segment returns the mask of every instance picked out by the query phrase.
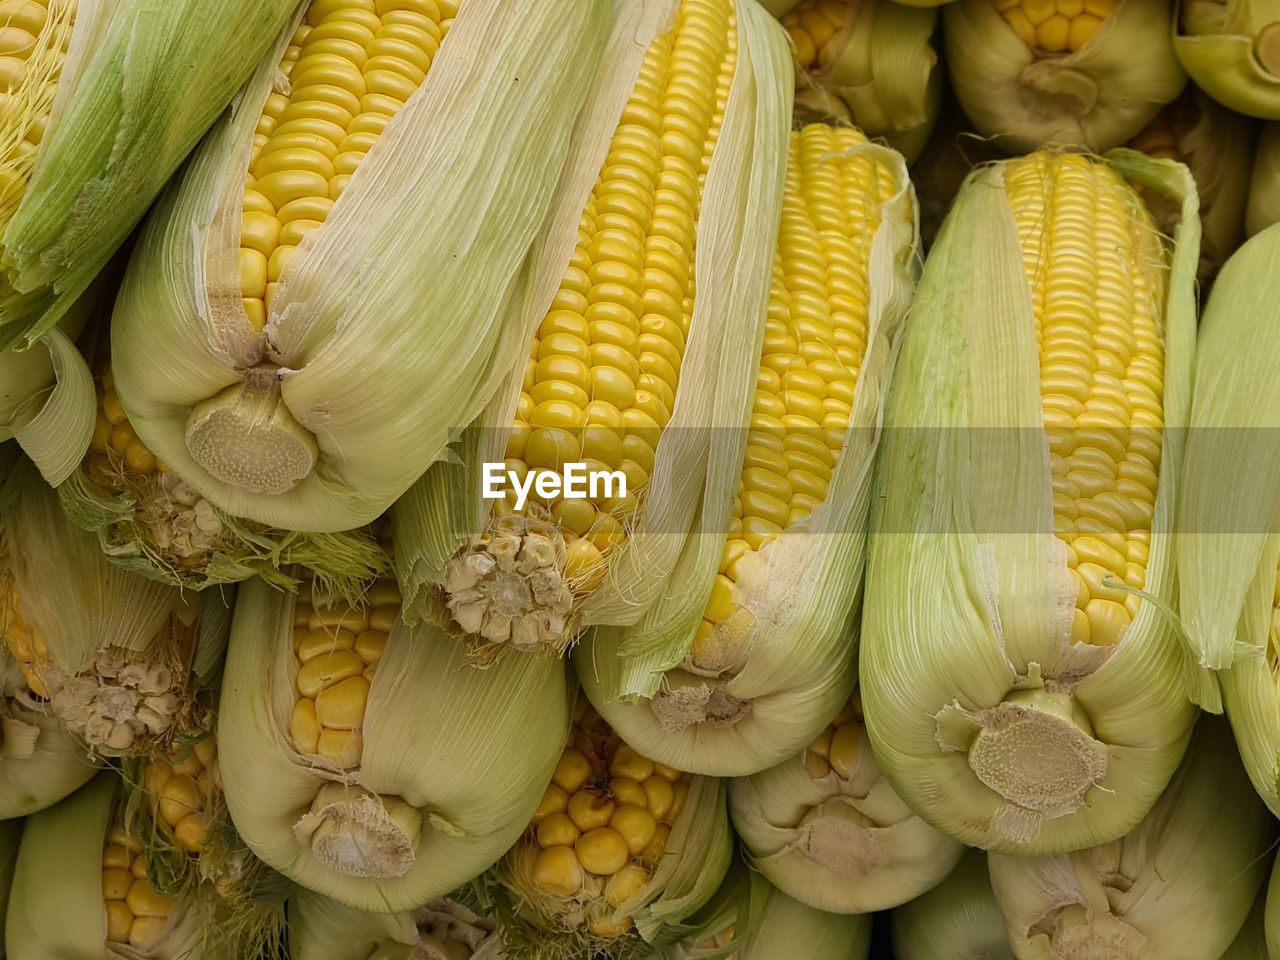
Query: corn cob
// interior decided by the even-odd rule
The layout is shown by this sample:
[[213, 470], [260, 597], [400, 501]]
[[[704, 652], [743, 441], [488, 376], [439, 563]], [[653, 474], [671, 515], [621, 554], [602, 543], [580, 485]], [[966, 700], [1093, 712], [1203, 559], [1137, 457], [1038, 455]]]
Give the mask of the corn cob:
[[942, 76], [931, 40], [937, 21], [937, 12], [930, 3], [915, 8], [876, 0], [765, 0], [764, 7], [780, 18], [791, 39], [796, 69], [797, 113], [816, 122], [842, 122], [854, 124], [873, 138], [883, 137], [911, 163], [915, 162], [939, 115]]
[[988, 858], [993, 891], [1004, 916], [1007, 935], [1016, 957], [1075, 956], [1141, 958], [1221, 957], [1242, 926], [1267, 875], [1275, 831], [1273, 819], [1253, 791], [1231, 746], [1229, 730], [1221, 719], [1208, 717], [1201, 720], [1179, 771], [1148, 816], [1123, 838], [1084, 850], [1053, 856], [1021, 857], [993, 854]]
[[[294, 4], [288, 0], [213, 0], [128, 0], [107, 10], [97, 3], [74, 0], [6, 0], [0, 10], [4, 44], [0, 57], [0, 310], [0, 350], [24, 341], [28, 346], [50, 330], [81, 295], [132, 230], [162, 186], [229, 101], [288, 18]], [[184, 66], [176, 71], [157, 66], [162, 60]]]
[[730, 781], [730, 815], [750, 864], [783, 893], [808, 906], [831, 913], [863, 913], [895, 907], [924, 893], [944, 878], [961, 856], [964, 846], [933, 829], [913, 814], [886, 782], [868, 744], [863, 724], [860, 697], [855, 697], [825, 731], [799, 756], [754, 776]]
[[[1194, 331], [1193, 273], [1199, 252], [1194, 187], [1184, 168], [1125, 151], [1105, 162], [1045, 151], [974, 172], [962, 189], [926, 265], [887, 415], [863, 627], [861, 689], [871, 744], [893, 789], [929, 824], [967, 843], [1003, 852], [1046, 853], [1116, 839], [1149, 810], [1181, 757], [1195, 713], [1185, 698], [1183, 656], [1162, 613], [1173, 596], [1171, 521], [1187, 416]], [[1182, 199], [1182, 220], [1167, 246], [1126, 179]]]
[[1267, 123], [1262, 125], [1255, 152], [1245, 214], [1245, 230], [1248, 237], [1257, 234], [1273, 223], [1280, 221], [1280, 139], [1280, 123]]
[[407, 949], [407, 956], [422, 957], [426, 960], [501, 960], [504, 956], [501, 933], [492, 919], [480, 916], [451, 900], [438, 900], [416, 910], [398, 914], [371, 913], [355, 910], [306, 891], [290, 899], [290, 956], [297, 960], [367, 960], [371, 957], [396, 956]]
[[857, 130], [814, 124], [792, 135], [787, 183], [755, 386], [740, 395], [732, 480], [705, 489], [701, 517], [702, 529], [728, 532], [691, 537], [675, 582], [691, 586], [669, 592], [633, 628], [601, 628], [574, 654], [579, 676], [591, 700], [628, 741], [666, 764], [708, 775], [739, 776], [759, 772], [796, 754], [821, 731], [848, 700], [856, 678], [854, 618], [861, 593], [861, 567], [878, 413], [912, 288], [915, 205], [900, 156], [869, 144]]
[[[757, 5], [736, 0], [667, 0], [650, 6], [629, 0], [622, 7], [596, 95], [587, 109], [533, 272], [533, 290], [522, 305], [525, 333], [532, 348], [465, 442], [463, 481], [445, 467], [430, 474], [394, 512], [402, 553], [398, 573], [416, 613], [439, 613], [489, 655], [506, 646], [545, 653], [562, 652], [580, 627], [634, 614], [658, 588], [679, 543], [669, 534], [687, 529], [713, 445], [718, 372], [741, 354], [720, 352], [761, 305], [766, 291], [760, 234], [773, 231], [790, 94], [783, 31]], [[618, 471], [626, 487], [600, 488], [594, 498], [534, 497], [520, 510], [514, 493], [492, 503], [480, 497], [479, 465], [505, 459], [505, 469], [523, 479], [581, 462], [594, 471]], [[432, 522], [441, 510], [468, 520], [461, 532]]]
[[[574, 119], [598, 62], [611, 3], [589, 0], [566, 9], [555, 1], [310, 0], [246, 87], [238, 107], [217, 127], [158, 206], [135, 250], [112, 323], [112, 365], [118, 397], [142, 443], [199, 494], [229, 516], [304, 532], [338, 532], [371, 522], [423, 472], [482, 407], [506, 371], [506, 312], [520, 284], [519, 268], [546, 213]], [[289, 93], [275, 89], [280, 75], [289, 78]]]
[[142, 579], [113, 566], [104, 558], [91, 537], [66, 523], [53, 492], [28, 468], [15, 477], [15, 504], [0, 524], [0, 624], [7, 647], [32, 694], [49, 701], [54, 713], [95, 752], [107, 756], [146, 756], [166, 752], [175, 740], [203, 728], [205, 708], [196, 693], [213, 676], [229, 623], [229, 609], [217, 594], [184, 595], [178, 589]]
[[[1203, 232], [1200, 265], [1197, 276], [1203, 290], [1207, 290], [1218, 270], [1243, 239], [1245, 205], [1248, 185], [1241, 173], [1251, 164], [1254, 139], [1253, 123], [1221, 107], [1196, 88], [1190, 86], [1126, 145], [1153, 157], [1186, 163], [1197, 183]], [[1161, 231], [1170, 235], [1178, 222], [1178, 208], [1165, 197], [1142, 192]]]
[[[195, 893], [171, 897], [157, 892], [149, 872], [150, 864], [138, 837], [124, 828], [121, 781], [114, 773], [104, 773], [64, 801], [28, 819], [18, 857], [6, 933], [7, 955], [15, 960], [46, 960], [51, 957], [89, 956], [120, 960], [142, 956], [162, 958], [190, 957], [194, 960], [230, 960], [235, 955], [216, 946], [217, 931], [208, 902]], [[59, 895], [49, 896], [52, 883]]]
[[[1017, 153], [1048, 145], [1076, 146], [1099, 152], [1117, 147], [1138, 133], [1184, 86], [1186, 77], [1175, 55], [1169, 31], [1170, 4], [1165, 0], [1083, 0], [961, 0], [943, 9], [946, 53], [953, 88], [965, 113], [982, 134], [995, 137], [1004, 149]], [[1144, 58], [1131, 56], [1135, 36], [1148, 44]]]
[[[564, 667], [557, 662], [523, 658], [483, 671], [458, 671], [465, 662], [464, 648], [429, 628], [409, 629], [399, 617], [399, 595], [393, 581], [377, 581], [356, 603], [332, 599], [307, 582], [296, 596], [282, 595], [253, 580], [240, 588], [219, 716], [219, 764], [229, 811], [244, 841], [259, 858], [298, 884], [360, 910], [405, 911], [445, 894], [486, 868], [518, 837], [563, 746], [569, 714]], [[264, 782], [278, 786], [264, 800]]]
[[505, 931], [510, 950], [518, 951], [524, 943], [548, 942], [563, 950], [583, 941], [622, 952], [652, 942], [704, 906], [716, 892], [729, 866], [731, 845], [722, 787], [716, 781], [684, 774], [637, 753], [610, 729], [583, 696], [575, 706], [573, 732], [524, 834], [492, 872], [498, 895], [516, 915]]
[[1271, 120], [1280, 119], [1280, 86], [1276, 83], [1280, 72], [1280, 10], [1274, 0], [1229, 0], [1222, 2], [1191, 0], [1179, 6], [1179, 17], [1175, 24], [1174, 45], [1182, 64], [1197, 86], [1226, 107], [1244, 114]]
[[890, 915], [894, 956], [898, 960], [1009, 960], [1016, 960], [1004, 931], [1004, 921], [991, 889], [986, 856], [969, 849], [942, 883], [911, 901], [896, 908]]

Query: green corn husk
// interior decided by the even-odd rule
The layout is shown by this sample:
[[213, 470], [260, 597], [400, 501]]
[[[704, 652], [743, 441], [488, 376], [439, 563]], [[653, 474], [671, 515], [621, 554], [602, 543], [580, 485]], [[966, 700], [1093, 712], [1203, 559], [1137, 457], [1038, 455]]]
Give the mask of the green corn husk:
[[501, 932], [492, 920], [475, 914], [460, 903], [444, 899], [410, 912], [391, 914], [378, 914], [363, 912], [303, 890], [290, 900], [290, 955], [293, 960], [504, 960]]
[[556, 559], [542, 582], [526, 580], [507, 591], [480, 572], [490, 561], [488, 534], [501, 534], [507, 522], [482, 495], [481, 465], [503, 461], [515, 419], [528, 356], [578, 244], [578, 229], [650, 45], [673, 27], [680, 0], [622, 0], [602, 69], [574, 133], [570, 159], [558, 185], [551, 216], [536, 245], [529, 267], [531, 281], [519, 303], [518, 338], [506, 380], [459, 445], [461, 464], [437, 464], [392, 510], [397, 548], [397, 573], [411, 616], [428, 618], [466, 635], [480, 658], [489, 659], [506, 646], [547, 655], [561, 655], [582, 627], [633, 622], [660, 593], [675, 566], [696, 513], [699, 489], [708, 476], [720, 483], [741, 459], [733, 453], [739, 409], [724, 410], [748, 384], [746, 345], [758, 337], [768, 293], [772, 244], [780, 214], [792, 101], [792, 71], [784, 30], [753, 0], [736, 0], [737, 64], [713, 156], [702, 190], [695, 242], [697, 294], [681, 364], [672, 417], [658, 438], [642, 505], [625, 520], [626, 540], [611, 551], [602, 583], [563, 602], [577, 588], [567, 573], [563, 537], [556, 524], [543, 524]]
[[[944, 35], [951, 82], [962, 108], [980, 132], [993, 137], [1010, 153], [1020, 153], [1046, 146], [1081, 147], [1098, 153], [1120, 146], [1136, 134], [1181, 91], [1187, 79], [1174, 51], [1168, 26], [1172, 5], [1170, 0], [1120, 0], [1085, 44], [1076, 52], [1048, 53], [1029, 47], [1007, 23], [992, 0], [960, 0], [944, 8]], [[1144, 56], [1134, 57], [1135, 43], [1142, 46]]]
[[914, 815], [885, 779], [871, 751], [856, 699], [808, 751], [760, 774], [731, 781], [729, 789], [731, 818], [752, 867], [787, 895], [811, 907], [834, 913], [863, 913], [893, 908], [923, 894], [946, 876], [963, 853], [963, 846]]
[[139, 239], [112, 321], [112, 363], [120, 398], [141, 441], [198, 493], [230, 516], [304, 532], [339, 532], [373, 521], [438, 458], [451, 438], [478, 414], [510, 366], [510, 308], [523, 286], [522, 263], [549, 207], [555, 181], [566, 155], [571, 125], [594, 76], [611, 6], [606, 0], [585, 0], [567, 8], [556, 0], [470, 0], [462, 7], [426, 80], [383, 133], [322, 226], [312, 232], [283, 275], [262, 333], [254, 332], [239, 295], [238, 252], [244, 185], [255, 129], [292, 30], [283, 32], [224, 122], [215, 127], [182, 176], [162, 198]]
[[917, 898], [894, 909], [891, 915], [894, 960], [1015, 960], [1005, 932], [1003, 916], [992, 892], [986, 856], [980, 851], [969, 849], [942, 883]]
[[1272, 434], [1278, 425], [1274, 370], [1280, 351], [1277, 327], [1274, 263], [1280, 252], [1280, 226], [1271, 226], [1245, 243], [1223, 268], [1204, 312], [1197, 361], [1196, 384], [1178, 520], [1181, 532], [1177, 547], [1180, 583], [1180, 615], [1191, 652], [1204, 673], [1197, 700], [1217, 713], [1225, 706], [1244, 764], [1260, 795], [1273, 811], [1280, 811], [1280, 724], [1274, 655], [1280, 644], [1275, 606], [1280, 537], [1274, 522], [1280, 502], [1280, 485], [1273, 481], [1280, 464]]
[[1248, 917], [1232, 944], [1222, 955], [1221, 960], [1270, 960], [1265, 927], [1266, 911], [1269, 883], [1260, 890]]
[[[11, 115], [5, 118], [4, 177], [0, 184], [0, 349], [23, 343], [29, 347], [53, 328], [122, 244], [180, 163], [232, 98], [294, 9], [297, 0], [54, 0], [28, 60], [25, 79], [11, 90]], [[23, 140], [48, 117], [32, 159]], [[57, 72], [56, 91], [45, 86]], [[59, 43], [67, 45], [59, 67]]]
[[695, 660], [695, 644], [724, 553], [729, 514], [742, 470], [755, 386], [755, 375], [734, 410], [737, 446], [726, 459], [729, 468], [707, 479], [699, 515], [703, 533], [690, 533], [669, 587], [632, 627], [600, 627], [572, 656], [585, 691], [607, 720], [637, 749], [677, 769], [715, 776], [747, 776], [788, 760], [814, 739], [847, 702], [856, 679], [857, 613], [861, 598], [867, 520], [871, 506], [873, 465], [885, 397], [912, 296], [916, 269], [918, 212], [904, 162], [896, 152], [868, 143], [849, 154], [867, 157], [890, 176], [892, 194], [882, 202], [865, 273], [869, 299], [866, 355], [860, 368], [842, 451], [833, 469], [827, 496], [812, 513], [741, 561], [731, 600], [738, 609], [716, 629], [729, 663], [718, 670]]
[[1200, 722], [1181, 767], [1150, 814], [1123, 838], [1103, 845], [1056, 856], [1018, 857], [993, 854], [989, 857], [992, 886], [1005, 918], [1007, 934], [1019, 960], [1080, 956], [1098, 960], [1194, 960], [1220, 956], [1230, 946], [1247, 917], [1269, 869], [1276, 824], [1250, 786], [1231, 743], [1226, 723], [1208, 716]]
[[761, 874], [749, 868], [741, 857], [735, 855], [728, 872], [716, 893], [703, 907], [685, 921], [673, 927], [672, 935], [680, 938], [658, 948], [645, 960], [714, 960], [732, 956], [745, 945], [760, 925], [773, 890]]
[[[1008, 853], [1043, 854], [1107, 841], [1131, 830], [1156, 800], [1182, 755], [1196, 713], [1186, 694], [1186, 658], [1168, 621], [1173, 593], [1171, 523], [1189, 407], [1195, 319], [1193, 284], [1200, 238], [1194, 185], [1184, 167], [1117, 150], [1100, 170], [1076, 155], [1046, 153], [977, 170], [964, 185], [929, 257], [892, 389], [878, 476], [861, 655], [861, 689], [871, 743], [885, 775], [898, 794], [926, 821], [968, 844]], [[1164, 314], [1163, 443], [1143, 591], [1132, 623], [1107, 647], [1072, 641], [1076, 588], [1062, 543], [1053, 532], [1052, 484], [1031, 290], [1003, 178], [1006, 168], [1027, 163], [1070, 164], [1094, 192], [1123, 179], [1181, 200], [1183, 215], [1173, 245]], [[1137, 196], [1119, 188], [1120, 217], [1149, 222]], [[1054, 444], [1076, 436], [1055, 427]]]
[[32, 692], [49, 702], [53, 712], [99, 756], [150, 756], [165, 752], [174, 741], [205, 730], [207, 707], [198, 694], [216, 677], [230, 622], [228, 599], [216, 592], [193, 594], [137, 577], [107, 562], [91, 536], [71, 525], [62, 514], [55, 494], [30, 467], [20, 467], [12, 478], [15, 500], [0, 519], [0, 623], [6, 643]]
[[245, 957], [223, 935], [225, 930], [210, 900], [200, 892], [175, 897], [161, 944], [142, 951], [127, 944], [108, 942], [103, 879], [104, 846], [119, 841], [123, 800], [120, 780], [114, 773], [106, 772], [57, 805], [28, 818], [22, 837], [7, 918], [6, 941], [8, 960], [48, 960], [52, 958], [103, 958], [107, 960], [241, 960]]
[[295, 697], [293, 630], [298, 599], [254, 579], [240, 587], [225, 670], [218, 725], [219, 762], [228, 807], [243, 840], [260, 859], [296, 883], [355, 908], [383, 912], [407, 911], [448, 893], [492, 865], [520, 835], [536, 807], [568, 735], [569, 703], [567, 670], [559, 661], [527, 657], [505, 659], [486, 670], [467, 669], [466, 648], [431, 627], [396, 620], [372, 683], [361, 729], [363, 747], [355, 764], [343, 766], [300, 751], [291, 740], [290, 723]]
[[[1152, 157], [1175, 160], [1187, 165], [1195, 180], [1200, 201], [1200, 215], [1203, 233], [1198, 277], [1202, 290], [1207, 290], [1218, 270], [1244, 239], [1244, 213], [1249, 184], [1242, 173], [1252, 167], [1256, 125], [1252, 120], [1224, 108], [1190, 84], [1180, 97], [1167, 107], [1127, 145]], [[1167, 200], [1152, 195], [1147, 203], [1161, 230], [1171, 236], [1178, 221], [1179, 207]]]
[[[789, 29], [796, 58], [796, 108], [798, 116], [815, 121], [854, 124], [873, 138], [883, 138], [912, 164], [920, 153], [939, 117], [943, 77], [931, 42], [937, 23], [937, 9], [932, 5], [909, 6], [885, 0], [838, 0], [821, 4], [811, 0], [764, 0], [763, 5]], [[806, 16], [819, 18], [819, 29], [830, 35], [817, 47], [807, 28]], [[829, 11], [824, 25], [819, 7]]]
[[101, 292], [96, 283], [62, 316], [57, 325], [27, 350], [0, 349], [0, 443], [15, 438], [51, 485], [60, 484], [70, 476], [88, 448], [93, 431], [92, 410], [93, 383], [89, 370], [75, 344]]
[[1245, 231], [1248, 236], [1253, 236], [1280, 219], [1280, 123], [1267, 123], [1262, 126], [1255, 151], [1245, 213]]
[[1273, 0], [1189, 0], [1180, 6], [1180, 22], [1175, 23], [1174, 45], [1181, 63], [1194, 82], [1216, 100], [1235, 111], [1266, 119], [1280, 119], [1280, 5]]

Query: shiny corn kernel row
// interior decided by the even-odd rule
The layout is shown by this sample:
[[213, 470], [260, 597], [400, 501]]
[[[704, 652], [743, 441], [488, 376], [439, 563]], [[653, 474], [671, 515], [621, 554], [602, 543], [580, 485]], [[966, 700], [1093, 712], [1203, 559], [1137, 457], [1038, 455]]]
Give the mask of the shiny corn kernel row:
[[832, 473], [845, 442], [859, 371], [866, 352], [869, 308], [868, 265], [872, 241], [880, 223], [882, 205], [895, 192], [890, 172], [868, 155], [839, 155], [868, 142], [858, 130], [813, 124], [792, 135], [786, 187], [763, 345], [744, 464], [733, 506], [733, 516], [719, 571], [692, 650], [695, 663], [713, 670], [723, 665], [725, 654], [713, 631], [734, 612], [733, 593], [743, 559], [807, 517], [826, 498]]
[[296, 697], [290, 724], [290, 734], [295, 747], [302, 753], [320, 757], [346, 768], [358, 766], [363, 745], [362, 729], [372, 681], [401, 608], [401, 596], [394, 579], [378, 580], [358, 604], [324, 600], [316, 596], [309, 583], [302, 587], [296, 604], [293, 639], [296, 670], [295, 679]]
[[98, 411], [90, 448], [90, 470], [95, 479], [103, 480], [121, 469], [137, 479], [168, 471], [167, 467], [157, 459], [139, 438], [132, 427], [116, 393], [111, 369], [107, 365], [97, 381]]
[[796, 67], [803, 70], [826, 67], [833, 61], [840, 48], [839, 40], [844, 29], [848, 12], [854, 0], [802, 0], [782, 21], [792, 40]]
[[244, 198], [240, 258], [240, 284], [245, 312], [256, 330], [265, 327], [275, 286], [301, 240], [320, 225], [383, 130], [423, 82], [457, 12], [460, 0], [314, 0], [283, 56], [280, 69], [291, 85], [289, 94], [272, 93], [257, 126]]
[[585, 461], [592, 470], [620, 470], [627, 478], [627, 498], [558, 499], [544, 505], [569, 540], [568, 575], [575, 580], [601, 568], [603, 552], [621, 540], [623, 527], [653, 469], [656, 440], [670, 419], [695, 298], [695, 239], [704, 180], [717, 142], [736, 62], [737, 34], [730, 0], [683, 0], [674, 29], [652, 42], [579, 226], [578, 243], [554, 302], [538, 329], [506, 455], [508, 470], [558, 469], [564, 462]]
[[[211, 735], [191, 746], [183, 759], [153, 761], [147, 766], [146, 783], [147, 794], [154, 800], [159, 817], [171, 830], [175, 840], [182, 849], [191, 854], [200, 854], [208, 834], [210, 805], [216, 788], [214, 764], [216, 757], [215, 738]], [[181, 751], [176, 746], [173, 752], [176, 757]]]
[[1024, 265], [1031, 286], [1040, 359], [1041, 396], [1050, 449], [1055, 533], [1066, 546], [1068, 566], [1077, 588], [1072, 641], [1105, 646], [1114, 643], [1137, 614], [1140, 598], [1122, 588], [1144, 588], [1161, 455], [1163, 419], [1163, 314], [1167, 269], [1161, 241], [1138, 196], [1109, 168], [1076, 155], [1040, 155], [1011, 163], [1005, 181], [1023, 250]]
[[127, 944], [139, 950], [154, 949], [163, 942], [173, 902], [172, 897], [162, 896], [155, 891], [147, 876], [147, 860], [140, 844], [125, 831], [117, 829], [111, 833], [103, 852], [102, 883], [107, 922], [107, 940], [112, 943]]
[[995, 0], [996, 6], [1007, 23], [1029, 48], [1047, 53], [1075, 53], [1083, 48], [1114, 9], [1116, 0]]
[[532, 879], [537, 888], [552, 898], [584, 898], [589, 932], [602, 937], [622, 935], [630, 926], [630, 920], [616, 927], [608, 915], [648, 883], [654, 868], [665, 851], [672, 827], [685, 806], [690, 786], [690, 776], [645, 758], [624, 744], [583, 698], [576, 706], [573, 736], [535, 813], [531, 827], [516, 853], [532, 854]]

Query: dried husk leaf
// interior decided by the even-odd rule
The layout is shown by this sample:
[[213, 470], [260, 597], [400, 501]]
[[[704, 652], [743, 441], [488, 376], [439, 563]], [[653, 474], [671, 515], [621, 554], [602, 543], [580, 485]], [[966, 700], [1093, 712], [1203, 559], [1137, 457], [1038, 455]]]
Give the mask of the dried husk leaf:
[[1253, 236], [1280, 219], [1280, 123], [1267, 123], [1262, 126], [1255, 151], [1245, 213], [1245, 228], [1247, 236]]
[[1220, 718], [1205, 717], [1200, 723], [1180, 769], [1148, 816], [1124, 838], [1098, 847], [1052, 856], [1020, 857], [992, 854], [989, 859], [992, 887], [1003, 912], [1010, 941], [1019, 960], [1085, 956], [1098, 960], [1189, 960], [1221, 956], [1240, 930], [1268, 873], [1275, 822], [1254, 793], [1232, 747], [1227, 726]]
[[[792, 95], [791, 68], [784, 30], [755, 3], [740, 0], [737, 7], [738, 63], [717, 146], [706, 180], [697, 230], [698, 290], [672, 417], [659, 440], [643, 504], [623, 546], [612, 554], [604, 581], [575, 610], [569, 632], [546, 652], [560, 654], [580, 626], [634, 622], [661, 592], [677, 561], [696, 511], [700, 486], [708, 475], [734, 470], [741, 459], [733, 420], [725, 420], [724, 397], [755, 383], [737, 343], [753, 338], [767, 298], [772, 243], [780, 213]], [[576, 240], [578, 224], [650, 41], [670, 27], [679, 5], [677, 0], [623, 0], [594, 95], [580, 119], [568, 165], [558, 187], [552, 216], [539, 240], [530, 267], [531, 284], [520, 304], [521, 336], [512, 343], [508, 378], [458, 449], [460, 464], [438, 464], [393, 510], [399, 579], [411, 614], [451, 622], [437, 591], [457, 550], [488, 522], [490, 503], [481, 499], [480, 465], [502, 460], [520, 391], [524, 358], [560, 282]]]
[[[240, 586], [220, 701], [218, 729], [220, 765], [228, 808], [245, 843], [264, 862], [300, 885], [358, 909], [385, 912], [407, 911], [448, 893], [489, 867], [515, 842], [531, 818], [568, 737], [570, 711], [566, 669], [561, 662], [529, 657], [507, 658], [485, 670], [467, 669], [466, 648], [428, 625], [395, 624], [372, 684], [362, 729], [363, 749], [358, 768], [344, 773], [296, 750], [288, 734], [295, 694], [292, 676], [294, 597], [254, 580]], [[352, 803], [383, 804], [395, 797], [421, 814], [421, 828], [403, 875], [380, 878], [339, 873], [318, 857], [308, 839], [294, 832], [322, 786], [347, 784]]]
[[1198, 87], [1232, 110], [1267, 119], [1280, 119], [1280, 7], [1274, 0], [1189, 0], [1180, 7], [1180, 18], [1175, 23], [1174, 46], [1181, 63]]
[[296, 7], [296, 0], [79, 0], [66, 58], [63, 63], [53, 108], [27, 187], [0, 240], [0, 349], [22, 341], [29, 346], [51, 330], [84, 292], [132, 230], [171, 175], [241, 86]]
[[263, 334], [255, 333], [239, 300], [237, 263], [243, 187], [256, 121], [276, 79], [276, 60], [265, 60], [225, 121], [214, 128], [180, 180], [165, 194], [138, 243], [113, 319], [112, 357], [118, 393], [142, 441], [199, 493], [229, 515], [293, 530], [332, 533], [375, 520], [443, 452], [448, 441], [478, 414], [507, 368], [500, 364], [511, 304], [523, 281], [521, 264], [546, 213], [573, 122], [601, 53], [609, 3], [591, 0], [567, 8], [553, 0], [472, 0], [462, 8], [425, 81], [380, 137], [321, 227], [309, 233], [281, 280]]
[[842, 914], [867, 913], [896, 907], [919, 896], [943, 880], [960, 857], [964, 846], [926, 824], [897, 796], [881, 772], [862, 729], [847, 779], [828, 767], [825, 777], [814, 778], [803, 754], [756, 775], [729, 782], [730, 816], [750, 864], [783, 893], [815, 909]]
[[[918, 211], [902, 156], [879, 145], [865, 145], [854, 152], [868, 154], [891, 173], [897, 192], [884, 204], [868, 261], [868, 347], [859, 375], [843, 451], [834, 469], [828, 496], [811, 515], [765, 546], [750, 565], [744, 563], [733, 600], [743, 608], [741, 649], [747, 651], [741, 667], [717, 677], [694, 677], [684, 668], [719, 567], [741, 468], [755, 387], [755, 373], [742, 389], [717, 401], [732, 428], [719, 430], [734, 441], [725, 467], [707, 475], [697, 519], [666, 590], [634, 626], [598, 628], [573, 654], [578, 676], [596, 708], [626, 740], [647, 755], [678, 769], [719, 776], [746, 776], [782, 762], [808, 745], [848, 700], [856, 679], [857, 626], [874, 462], [887, 390], [910, 303], [917, 269]], [[753, 352], [751, 366], [758, 370], [758, 352]]]
[[127, 944], [108, 943], [102, 886], [103, 850], [110, 831], [119, 823], [121, 782], [115, 772], [106, 772], [55, 806], [27, 818], [16, 866], [6, 928], [7, 956], [13, 960], [46, 960], [55, 957], [119, 960], [237, 960], [234, 954], [206, 945], [212, 921], [208, 902], [198, 897], [175, 898], [164, 943], [152, 950], [139, 950]]
[[1003, 917], [991, 889], [986, 856], [977, 850], [968, 850], [943, 882], [929, 891], [895, 909], [890, 915], [894, 956], [898, 960], [1015, 960], [1006, 936]]
[[[1016, 34], [990, 0], [960, 0], [944, 8], [944, 38], [952, 85], [963, 109], [981, 133], [995, 137], [1008, 152], [1023, 152], [1047, 145], [1078, 147], [1100, 152], [1120, 146], [1145, 126], [1163, 106], [1176, 98], [1187, 80], [1174, 52], [1168, 25], [1171, 14], [1170, 0], [1119, 0], [1093, 36], [1077, 53], [1037, 55]], [[1144, 56], [1134, 58], [1135, 41], [1143, 46]]]
[[[1012, 853], [1046, 853], [1104, 842], [1127, 833], [1155, 802], [1184, 751], [1195, 713], [1188, 697], [1188, 664], [1167, 615], [1174, 594], [1172, 521], [1189, 409], [1195, 314], [1193, 284], [1199, 246], [1196, 193], [1185, 167], [1117, 150], [1108, 159], [1122, 178], [1181, 200], [1183, 214], [1173, 245], [1165, 314], [1164, 438], [1145, 591], [1136, 618], [1113, 647], [1101, 648], [1070, 644], [1064, 576], [1066, 557], [1051, 529], [1050, 471], [1041, 405], [1033, 307], [1000, 163], [977, 171], [966, 182], [933, 249], [917, 297], [890, 399], [878, 472], [861, 655], [861, 690], [872, 746], [887, 778], [904, 801], [933, 826], [971, 845]], [[1020, 763], [1008, 735], [1040, 762]]]

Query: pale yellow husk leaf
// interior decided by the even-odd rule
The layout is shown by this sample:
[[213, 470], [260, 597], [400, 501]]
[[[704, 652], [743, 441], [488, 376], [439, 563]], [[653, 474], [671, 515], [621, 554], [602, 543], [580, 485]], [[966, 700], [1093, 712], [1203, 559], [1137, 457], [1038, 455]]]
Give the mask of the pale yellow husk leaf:
[[1151, 807], [1181, 758], [1196, 713], [1188, 698], [1189, 666], [1168, 614], [1174, 595], [1172, 521], [1190, 403], [1199, 230], [1195, 189], [1184, 166], [1117, 150], [1108, 159], [1120, 176], [1182, 203], [1165, 304], [1164, 438], [1145, 591], [1136, 618], [1113, 647], [1071, 644], [1066, 556], [1051, 529], [1051, 484], [1031, 297], [1000, 163], [976, 171], [965, 184], [934, 246], [915, 303], [891, 397], [878, 475], [861, 654], [861, 688], [870, 740], [885, 774], [900, 796], [931, 825], [974, 846], [1011, 853], [1049, 853], [1103, 842], [1125, 834]]
[[1077, 956], [1100, 960], [1195, 960], [1221, 956], [1238, 933], [1269, 870], [1275, 822], [1253, 791], [1233, 749], [1225, 721], [1208, 716], [1201, 721], [1182, 765], [1151, 813], [1122, 839], [1073, 853], [1038, 857], [989, 856], [992, 886], [1005, 918], [1007, 932], [1017, 960], [1047, 960]]
[[113, 319], [112, 353], [117, 391], [141, 440], [197, 491], [228, 514], [283, 528], [317, 533], [351, 529], [375, 519], [446, 450], [446, 445], [481, 409], [508, 368], [501, 349], [524, 278], [520, 266], [547, 211], [573, 122], [601, 52], [609, 5], [605, 0], [584, 0], [567, 8], [554, 0], [470, 0], [462, 8], [425, 81], [374, 145], [322, 226], [309, 233], [282, 277], [263, 333], [252, 330], [238, 292], [238, 245], [244, 180], [258, 116], [277, 76], [275, 61], [265, 60], [236, 103], [162, 200], [139, 241]]
[[[1180, 92], [1187, 78], [1174, 52], [1168, 24], [1172, 13], [1170, 0], [1119, 0], [1093, 36], [1077, 53], [1037, 54], [1020, 39], [991, 0], [958, 0], [943, 9], [946, 54], [952, 85], [962, 108], [981, 133], [996, 137], [1009, 152], [1022, 152], [1046, 145], [1078, 147], [1100, 152], [1120, 146], [1134, 135]], [[1144, 49], [1142, 57], [1134, 57], [1135, 45]]]

